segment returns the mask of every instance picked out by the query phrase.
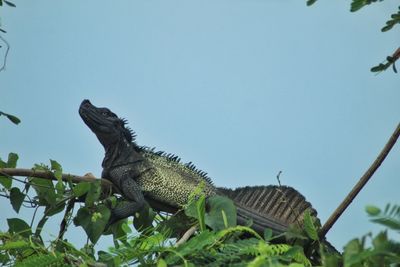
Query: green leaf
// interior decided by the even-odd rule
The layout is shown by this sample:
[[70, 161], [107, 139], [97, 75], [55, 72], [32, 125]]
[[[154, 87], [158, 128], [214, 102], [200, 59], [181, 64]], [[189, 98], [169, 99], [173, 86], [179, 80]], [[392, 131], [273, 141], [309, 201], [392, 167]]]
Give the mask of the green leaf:
[[12, 185], [12, 179], [10, 177], [6, 176], [0, 176], [0, 184], [4, 186], [6, 189], [10, 189]]
[[13, 187], [10, 191], [10, 201], [13, 208], [18, 214], [19, 212], [19, 211], [25, 197], [25, 194], [21, 193], [20, 189], [16, 187]]
[[6, 253], [0, 253], [0, 265], [5, 266], [10, 265], [11, 260], [9, 255]]
[[196, 206], [197, 216], [199, 222], [200, 230], [203, 231], [206, 229], [205, 218], [205, 196], [203, 195], [202, 194], [196, 202]]
[[185, 215], [189, 217], [197, 219], [201, 230], [204, 230], [205, 228], [204, 216], [205, 212], [205, 198], [204, 194], [199, 194], [201, 195], [194, 196], [189, 198], [192, 198], [186, 206], [184, 210]]
[[99, 198], [101, 194], [101, 182], [100, 180], [98, 181], [90, 182], [89, 187], [88, 193], [87, 193], [85, 201], [85, 205], [89, 207], [94, 205], [94, 204]]
[[167, 263], [161, 258], [159, 259], [158, 259], [157, 263], [157, 267], [167, 267]]
[[108, 229], [104, 229], [107, 231], [102, 234], [107, 235], [112, 234], [113, 236], [113, 242], [114, 240], [115, 247], [118, 247], [118, 243], [117, 241], [125, 242], [127, 239], [127, 231], [133, 232], [132, 231], [127, 222], [127, 219], [124, 219], [112, 224]]
[[143, 251], [146, 251], [151, 250], [155, 247], [159, 246], [166, 238], [162, 233], [155, 233], [151, 235], [144, 235], [145, 238], [143, 239], [139, 246], [139, 249]]
[[238, 233], [244, 233], [252, 235], [258, 239], [261, 240], [263, 240], [261, 236], [251, 228], [244, 226], [238, 225], [236, 226], [224, 229], [218, 232], [217, 231], [217, 235], [218, 239], [221, 239], [233, 234]]
[[355, 12], [359, 10], [366, 5], [370, 4], [371, 0], [353, 0], [353, 2], [351, 3], [351, 7], [350, 11], [352, 12]]
[[32, 235], [32, 232], [30, 227], [26, 222], [21, 219], [17, 218], [8, 218], [7, 221], [9, 228], [9, 232], [12, 233], [20, 234], [22, 236], [27, 238]]
[[397, 220], [393, 218], [387, 217], [383, 217], [381, 218], [371, 219], [371, 221], [385, 226], [393, 230], [395, 230], [400, 231], [400, 220]]
[[53, 171], [54, 175], [57, 179], [59, 181], [63, 180], [62, 179], [62, 168], [61, 166], [57, 161], [53, 160], [50, 159], [51, 165], [51, 170]]
[[[23, 260], [22, 264], [16, 264], [15, 267], [25, 267], [46, 266], [65, 266], [64, 257], [59, 254], [61, 253], [56, 253], [52, 252], [54, 253], [44, 254], [35, 254], [34, 256], [28, 257]], [[33, 251], [29, 254], [33, 254], [34, 252]], [[79, 266], [85, 266], [83, 264]]]
[[29, 247], [29, 243], [23, 240], [19, 240], [15, 241], [9, 241], [5, 243], [6, 244], [0, 246], [0, 250], [5, 250], [18, 249], [22, 248]]
[[[98, 251], [98, 261], [107, 265], [104, 266], [110, 267], [121, 266], [120, 257], [109, 253], [104, 251]], [[95, 263], [94, 265], [96, 265]]]
[[378, 207], [374, 206], [368, 205], [365, 209], [367, 213], [371, 216], [375, 216], [379, 214], [381, 211]]
[[132, 233], [132, 229], [128, 226], [126, 222], [122, 224], [121, 227], [124, 232], [124, 233], [128, 234]]
[[19, 158], [17, 154], [15, 153], [9, 153], [8, 158], [7, 164], [7, 168], [16, 168], [18, 159]]
[[39, 204], [45, 206], [51, 206], [55, 205], [56, 201], [56, 193], [54, 187], [54, 186], [51, 180], [41, 178], [33, 177], [29, 177], [29, 181], [31, 185], [35, 190], [39, 199]]
[[363, 249], [363, 248], [359, 240], [360, 239], [353, 239], [346, 244], [344, 248], [343, 258], [345, 262], [345, 266], [349, 266], [348, 263], [348, 262], [352, 261], [352, 259], [353, 257], [358, 255]]
[[371, 72], [379, 72], [384, 70], [387, 68], [382, 64], [377, 65], [379, 66], [375, 66], [370, 69]]
[[377, 250], [386, 251], [384, 250], [389, 250], [388, 246], [389, 244], [388, 242], [387, 231], [383, 231], [376, 235], [372, 241], [372, 243], [375, 249]]
[[307, 0], [307, 4], [306, 2], [307, 6], [310, 6], [314, 4], [317, 0]]
[[186, 210], [183, 212], [181, 211], [175, 214], [169, 218], [160, 222], [156, 227], [162, 232], [164, 233], [168, 233], [170, 237], [181, 237], [182, 233], [186, 232], [195, 222], [193, 218], [185, 214]]
[[309, 210], [307, 210], [304, 214], [304, 229], [306, 232], [309, 238], [310, 238], [313, 240], [318, 240], [318, 232], [316, 226], [314, 225], [314, 221], [311, 215]]
[[284, 253], [285, 256], [290, 258], [298, 262], [299, 263], [293, 263], [289, 266], [292, 266], [292, 264], [302, 264], [299, 266], [304, 266], [311, 267], [312, 265], [311, 263], [306, 256], [305, 256], [303, 247], [295, 245], [296, 246], [291, 247], [289, 250]]
[[[9, 153], [7, 162], [4, 162], [4, 161], [0, 159], [0, 168], [14, 168], [17, 166], [18, 156], [17, 154], [13, 153]], [[6, 189], [10, 189], [12, 185], [12, 178], [9, 176], [0, 174], [0, 184], [4, 186]]]
[[64, 210], [65, 206], [65, 200], [61, 200], [49, 206], [46, 206], [45, 213], [49, 216], [55, 215], [56, 214]]
[[339, 262], [340, 257], [338, 255], [334, 254], [324, 254], [322, 258], [322, 266], [327, 267], [335, 267], [340, 266]]
[[219, 196], [214, 196], [207, 199], [207, 204], [209, 211], [205, 215], [205, 223], [214, 230], [221, 230], [227, 227], [231, 227], [236, 226], [237, 220], [236, 208], [231, 199], [225, 197]]
[[296, 224], [290, 224], [288, 228], [284, 235], [287, 240], [296, 240], [294, 239], [301, 240], [305, 240], [305, 241], [309, 239], [306, 235], [305, 231]]
[[75, 197], [78, 197], [82, 196], [87, 193], [90, 188], [90, 182], [81, 182], [77, 184], [73, 187], [73, 193]]
[[[2, 115], [6, 117], [12, 122], [15, 124], [19, 124], [21, 121], [20, 119], [13, 115], [5, 113], [0, 111], [0, 116]], [[1, 0], [0, 2], [0, 7], [1, 5]]]
[[[177, 247], [177, 251], [179, 252], [181, 256], [186, 257], [184, 256], [193, 254], [197, 251], [203, 250], [205, 247], [215, 242], [216, 238], [216, 237], [215, 233], [207, 230], [206, 230], [188, 240], [187, 242]], [[171, 255], [164, 260], [166, 260], [168, 264], [174, 264], [178, 259], [175, 255], [169, 254]]]
[[5, 162], [0, 158], [0, 168], [6, 168], [7, 167], [7, 163]]
[[58, 181], [55, 186], [56, 192], [57, 190], [57, 195], [61, 197], [61, 195], [62, 197], [65, 191], [65, 186], [63, 182], [62, 181]]
[[74, 224], [78, 226], [82, 226], [92, 243], [95, 244], [98, 240], [102, 234], [109, 220], [111, 214], [109, 209], [104, 205], [100, 205], [91, 208], [83, 207], [78, 210], [77, 215], [74, 219]]
[[384, 26], [381, 30], [382, 32], [386, 32], [392, 29], [394, 25], [395, 24], [392, 24]]
[[6, 4], [11, 7], [15, 7], [17, 6], [13, 3], [6, 0], [3, 0], [5, 4], [6, 2]]
[[264, 240], [267, 241], [271, 240], [273, 233], [271, 229], [270, 228], [266, 228], [264, 231]]

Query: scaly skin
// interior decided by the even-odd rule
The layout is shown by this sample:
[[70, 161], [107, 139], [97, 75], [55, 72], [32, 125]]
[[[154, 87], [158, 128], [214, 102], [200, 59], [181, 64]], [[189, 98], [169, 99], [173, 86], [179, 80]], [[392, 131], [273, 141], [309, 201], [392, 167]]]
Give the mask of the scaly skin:
[[144, 147], [137, 146], [133, 139], [133, 135], [131, 131], [125, 127], [125, 121], [118, 118], [116, 115], [106, 108], [98, 108], [92, 105], [88, 100], [84, 100], [81, 105], [79, 111], [82, 118], [89, 128], [95, 133], [105, 150], [105, 157], [102, 164], [103, 169], [102, 176], [104, 178], [110, 179], [113, 184], [119, 188], [125, 198], [131, 202], [128, 204], [117, 208], [112, 211], [112, 222], [129, 216], [144, 208], [148, 201], [154, 209], [166, 211], [176, 211], [187, 203], [190, 194], [202, 181], [203, 185], [203, 191], [207, 197], [216, 194], [216, 189], [212, 184], [210, 179], [203, 173], [195, 169], [193, 165], [180, 163], [177, 157], [164, 155], [163, 153], [153, 151]]
[[201, 182], [204, 182], [203, 191], [207, 197], [211, 196], [216, 194], [216, 188], [212, 185], [210, 181], [195, 171], [182, 164], [175, 160], [164, 156], [158, 155], [154, 152], [147, 150], [143, 150], [142, 155], [146, 160], [153, 167], [153, 171], [145, 173], [137, 179], [138, 184], [140, 185], [144, 194], [151, 198], [165, 203], [174, 207], [180, 208], [188, 202], [188, 197]]
[[96, 135], [105, 150], [105, 157], [102, 164], [103, 170], [102, 177], [109, 179], [119, 188], [123, 196], [128, 202], [120, 207], [116, 207], [112, 212], [111, 223], [119, 219], [125, 218], [144, 208], [148, 204], [156, 210], [174, 212], [186, 204], [190, 194], [203, 182], [203, 191], [207, 197], [218, 194], [226, 196], [232, 199], [236, 205], [238, 217], [238, 224], [247, 225], [250, 218], [253, 222], [252, 228], [262, 234], [265, 228], [271, 228], [275, 234], [283, 233], [293, 223], [302, 225], [304, 212], [309, 208], [312, 214], [316, 216], [316, 212], [300, 193], [289, 187], [265, 186], [239, 188], [235, 190], [223, 188], [216, 188], [206, 174], [196, 169], [191, 163], [187, 164], [180, 163], [177, 157], [154, 151], [145, 147], [138, 146], [134, 141], [134, 136], [131, 130], [125, 126], [127, 121], [119, 118], [107, 108], [98, 108], [92, 105], [88, 100], [84, 100], [80, 106], [79, 113], [86, 124]]

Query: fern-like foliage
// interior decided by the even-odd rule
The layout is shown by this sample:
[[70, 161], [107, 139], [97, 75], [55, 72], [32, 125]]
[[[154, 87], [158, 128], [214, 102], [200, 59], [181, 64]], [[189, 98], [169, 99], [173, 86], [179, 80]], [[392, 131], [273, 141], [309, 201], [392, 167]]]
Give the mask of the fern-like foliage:
[[71, 264], [66, 263], [63, 256], [57, 253], [53, 254], [41, 255], [36, 255], [26, 258], [22, 261], [17, 263], [14, 267], [42, 267], [49, 266], [60, 267], [64, 267], [71, 266]]
[[[19, 218], [7, 218], [8, 230], [0, 233], [0, 266], [30, 266], [34, 267], [47, 266], [155, 266], [159, 267], [174, 266], [216, 266], [285, 266], [294, 267], [307, 266], [348, 267], [371, 266], [400, 266], [400, 242], [388, 238], [387, 231], [383, 231], [375, 236], [371, 234], [351, 240], [346, 246], [342, 255], [335, 253], [335, 249], [325, 240], [321, 240], [318, 236], [320, 224], [308, 211], [304, 215], [304, 222], [302, 226], [294, 225], [283, 235], [273, 236], [272, 231], [267, 229], [262, 237], [250, 227], [236, 225], [236, 212], [231, 201], [222, 197], [207, 200], [209, 204], [207, 210], [203, 207], [204, 199], [200, 196], [192, 196], [192, 204], [176, 214], [166, 216], [159, 214], [153, 222], [153, 216], [145, 217], [140, 215], [144, 222], [149, 218], [149, 227], [140, 227], [140, 232], [133, 233], [131, 229], [132, 222], [122, 221], [111, 226], [108, 232], [104, 232], [108, 208], [121, 204], [120, 199], [111, 197], [104, 200], [100, 194], [100, 184], [88, 183], [75, 186], [32, 178], [27, 180], [35, 190], [32, 197], [26, 199], [25, 194], [12, 186], [13, 178], [6, 176], [0, 176], [0, 190], [10, 193], [10, 204], [18, 212], [23, 201], [30, 199], [37, 199], [38, 203], [46, 207], [46, 213], [35, 227]], [[62, 232], [67, 231], [71, 220], [66, 201], [85, 195], [85, 206], [80, 208], [74, 222], [84, 228], [89, 242], [80, 249], [62, 239], [61, 234], [47, 246], [41, 236], [41, 229], [46, 227], [47, 218], [65, 210], [62, 224]], [[393, 230], [400, 233], [400, 205], [388, 205], [383, 209], [371, 205], [366, 208], [372, 222], [383, 225], [387, 230]], [[113, 234], [115, 246], [106, 251], [95, 251], [94, 244], [102, 234]], [[51, 167], [41, 165], [35, 167], [53, 173], [57, 178], [61, 173], [61, 165], [51, 160]], [[19, 156], [11, 152], [7, 161], [0, 160], [0, 167], [15, 168]], [[176, 242], [193, 224], [198, 228], [187, 241]], [[137, 219], [132, 223], [136, 227]]]
[[[348, 267], [365, 266], [399, 266], [400, 262], [400, 243], [389, 239], [387, 233], [387, 229], [374, 236], [368, 234], [359, 239], [353, 239], [345, 246], [344, 255], [343, 253], [344, 266]], [[375, 206], [367, 206], [366, 210], [370, 217], [371, 221], [382, 225], [389, 229], [391, 229], [400, 232], [400, 206], [387, 204], [384, 210], [381, 209]], [[370, 239], [372, 246], [367, 248], [366, 244], [368, 239]]]
[[387, 204], [384, 210], [379, 209], [378, 207], [372, 206], [368, 206], [366, 207], [366, 211], [369, 215], [371, 219], [371, 221], [382, 225], [396, 231], [400, 233], [400, 205], [395, 205]]

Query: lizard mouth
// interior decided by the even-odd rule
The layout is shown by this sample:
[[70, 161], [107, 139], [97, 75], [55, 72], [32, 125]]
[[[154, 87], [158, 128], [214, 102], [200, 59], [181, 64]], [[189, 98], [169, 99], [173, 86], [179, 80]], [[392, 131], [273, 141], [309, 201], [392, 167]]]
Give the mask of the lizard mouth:
[[96, 113], [96, 108], [94, 105], [93, 106], [89, 100], [85, 99], [86, 100], [83, 100], [79, 108], [79, 114], [87, 126], [92, 129], [100, 124], [100, 122]]
[[79, 108], [79, 113], [82, 119], [87, 126], [96, 134], [109, 134], [115, 132], [114, 128], [113, 120], [110, 119], [110, 117], [105, 117], [102, 113], [103, 108], [99, 108], [93, 105], [89, 100], [85, 99], [82, 102]]
[[89, 100], [87, 99], [85, 99], [85, 101], [84, 99], [80, 105], [79, 110], [79, 114], [81, 115], [85, 115], [86, 111], [91, 108], [93, 107], [93, 106]]

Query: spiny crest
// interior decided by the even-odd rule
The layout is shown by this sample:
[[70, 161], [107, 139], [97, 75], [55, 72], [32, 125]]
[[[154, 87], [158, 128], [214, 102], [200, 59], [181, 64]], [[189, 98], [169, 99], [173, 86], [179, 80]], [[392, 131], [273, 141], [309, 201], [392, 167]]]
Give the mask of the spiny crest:
[[127, 119], [123, 118], [120, 118], [120, 119], [124, 126], [128, 123]]
[[[199, 169], [197, 169], [197, 167], [191, 162], [189, 162], [184, 164], [185, 166], [186, 167], [195, 172], [201, 176], [205, 178], [210, 179], [207, 175], [208, 175], [208, 173]], [[211, 183], [211, 180], [210, 181]]]
[[156, 151], [156, 148], [154, 147], [151, 148], [146, 146], [143, 146], [139, 148], [145, 152], [149, 152], [157, 156], [162, 157], [171, 162], [177, 163], [190, 170], [203, 178], [207, 183], [212, 184], [213, 184], [212, 180], [211, 179], [206, 172], [199, 169], [191, 162], [185, 163], [181, 163], [181, 159], [177, 156], [176, 155], [171, 153], [167, 153], [163, 151]]
[[135, 132], [129, 127], [125, 125], [129, 122], [124, 118], [120, 118], [120, 120], [124, 129], [124, 135], [126, 139], [130, 142], [134, 142], [136, 137], [136, 136]]
[[181, 159], [177, 156], [171, 153], [167, 153], [163, 151], [156, 151], [156, 148], [154, 147], [140, 146], [141, 150], [145, 152], [149, 152], [158, 156], [165, 158], [169, 161], [180, 163]]

